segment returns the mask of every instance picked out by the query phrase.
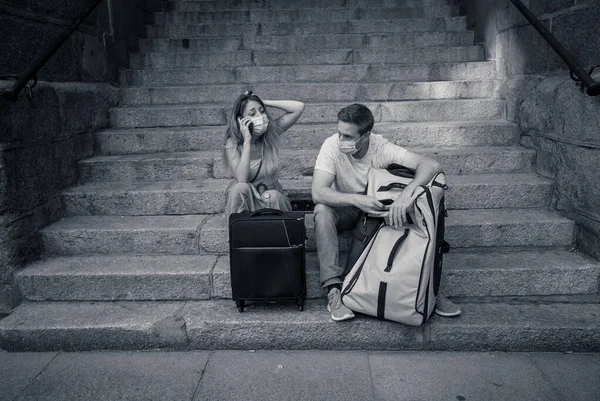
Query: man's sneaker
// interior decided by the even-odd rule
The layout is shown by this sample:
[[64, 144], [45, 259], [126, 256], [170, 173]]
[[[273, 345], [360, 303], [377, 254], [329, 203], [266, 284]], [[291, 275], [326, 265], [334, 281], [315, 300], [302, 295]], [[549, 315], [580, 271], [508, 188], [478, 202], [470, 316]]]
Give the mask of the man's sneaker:
[[440, 295], [437, 296], [435, 307], [435, 313], [440, 316], [447, 317], [455, 317], [460, 315], [461, 311], [460, 307], [455, 304], [445, 297]]
[[342, 303], [341, 298], [341, 294], [339, 289], [334, 287], [329, 291], [328, 296], [328, 302], [327, 309], [331, 314], [331, 318], [335, 321], [341, 321], [351, 319], [355, 317], [354, 313]]

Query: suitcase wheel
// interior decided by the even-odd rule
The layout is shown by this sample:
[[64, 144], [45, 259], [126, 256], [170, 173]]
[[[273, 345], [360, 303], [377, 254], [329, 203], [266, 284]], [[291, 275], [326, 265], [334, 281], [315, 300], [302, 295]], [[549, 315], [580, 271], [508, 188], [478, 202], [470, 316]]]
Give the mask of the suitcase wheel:
[[299, 311], [303, 311], [304, 307], [304, 301], [299, 301], [298, 300], [297, 305]]
[[243, 300], [236, 300], [236, 305], [239, 312], [242, 313], [244, 309], [245, 303], [245, 301]]

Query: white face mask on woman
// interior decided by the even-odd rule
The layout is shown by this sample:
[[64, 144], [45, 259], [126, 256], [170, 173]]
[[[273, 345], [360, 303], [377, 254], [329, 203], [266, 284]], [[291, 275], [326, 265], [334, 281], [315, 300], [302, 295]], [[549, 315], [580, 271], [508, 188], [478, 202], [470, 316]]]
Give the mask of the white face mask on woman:
[[266, 115], [259, 115], [255, 117], [251, 117], [250, 119], [253, 125], [252, 132], [254, 134], [261, 135], [265, 133], [268, 127], [269, 123], [268, 119]]
[[361, 149], [368, 138], [368, 133], [364, 133], [361, 137], [354, 141], [350, 140], [339, 140], [339, 147], [341, 152], [347, 155], [353, 155], [357, 153]]

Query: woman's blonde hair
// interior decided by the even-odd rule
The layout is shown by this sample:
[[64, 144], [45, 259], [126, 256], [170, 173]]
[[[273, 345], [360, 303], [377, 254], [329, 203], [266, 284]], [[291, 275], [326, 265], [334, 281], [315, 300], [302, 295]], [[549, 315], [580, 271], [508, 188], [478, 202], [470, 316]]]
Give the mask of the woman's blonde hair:
[[229, 137], [233, 140], [236, 146], [237, 150], [241, 152], [243, 144], [243, 136], [240, 130], [237, 119], [242, 117], [242, 113], [248, 101], [253, 100], [258, 102], [264, 109], [269, 122], [267, 131], [261, 135], [256, 144], [262, 144], [263, 148], [262, 164], [261, 169], [267, 176], [280, 169], [280, 156], [279, 151], [281, 130], [274, 122], [270, 116], [263, 102], [257, 95], [250, 91], [246, 91], [235, 101], [228, 118], [223, 153], [223, 162], [228, 166], [230, 171], [234, 170], [229, 164], [227, 159], [225, 146]]

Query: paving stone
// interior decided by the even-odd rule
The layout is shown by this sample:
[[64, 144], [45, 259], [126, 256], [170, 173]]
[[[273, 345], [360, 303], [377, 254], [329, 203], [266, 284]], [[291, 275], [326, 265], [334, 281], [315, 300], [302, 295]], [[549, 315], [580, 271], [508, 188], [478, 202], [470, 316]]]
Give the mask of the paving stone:
[[2, 381], [0, 381], [0, 399], [7, 400], [13, 400], [34, 381], [34, 380], [56, 356], [56, 353], [6, 353], [4, 352], [0, 354], [0, 377], [2, 377]]
[[[425, 399], [432, 400], [453, 399], [502, 401], [510, 399], [522, 399], [543, 401], [560, 399], [542, 373], [537, 370], [527, 354], [511, 355], [500, 353], [443, 353], [439, 352], [425, 353], [406, 352], [392, 355], [374, 354], [369, 356], [375, 394], [374, 399], [399, 400]], [[389, 380], [390, 372], [402, 380]], [[433, 381], [429, 380], [430, 374], [438, 378]]]
[[[231, 401], [236, 400], [333, 400], [364, 400], [373, 399], [373, 393], [369, 371], [368, 357], [366, 353], [349, 353], [314, 351], [296, 352], [232, 352], [220, 352], [209, 363], [198, 388], [195, 400]], [[343, 366], [343, 374], [331, 374], [340, 371]]]
[[564, 399], [578, 401], [593, 400], [600, 392], [600, 354], [587, 354], [575, 353], [571, 354], [547, 353], [535, 353], [530, 356], [537, 366], [544, 374], [548, 380]]
[[192, 399], [209, 357], [207, 352], [182, 352], [157, 353], [143, 352], [112, 352], [64, 353], [58, 356], [49, 367], [18, 399], [36, 401], [46, 400], [50, 401], [71, 399], [95, 401], [109, 401], [118, 399], [169, 400], [177, 400]]

